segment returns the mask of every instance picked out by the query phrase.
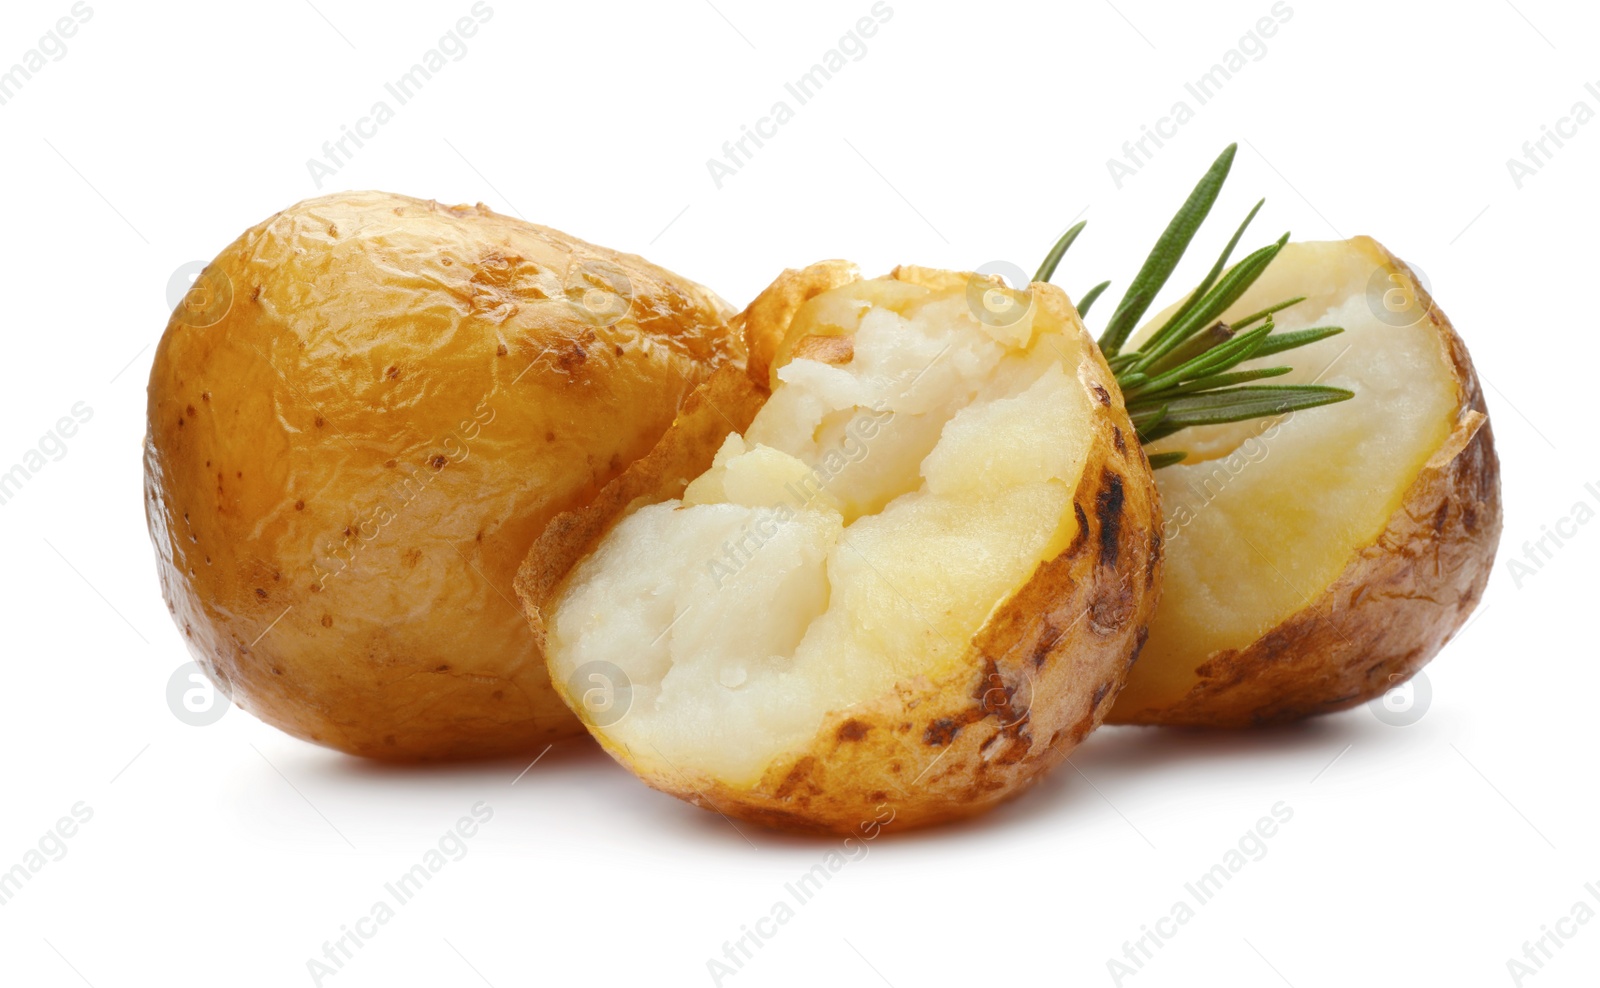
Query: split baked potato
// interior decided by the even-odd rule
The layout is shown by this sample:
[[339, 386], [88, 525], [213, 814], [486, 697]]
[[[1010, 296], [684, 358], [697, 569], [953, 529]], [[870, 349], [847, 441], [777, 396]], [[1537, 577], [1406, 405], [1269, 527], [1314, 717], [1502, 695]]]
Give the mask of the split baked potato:
[[580, 507], [655, 445], [692, 389], [743, 346], [728, 330], [726, 305], [698, 285], [647, 262], [488, 210], [360, 191], [305, 201], [248, 230], [206, 268], [167, 326], [151, 370], [144, 460], [147, 517], [167, 603], [194, 656], [234, 703], [291, 734], [356, 754], [397, 760], [513, 753], [582, 729], [549, 685], [544, 658], [515, 601], [511, 579], [535, 537], [556, 514]]
[[[1224, 323], [1287, 297], [1306, 298], [1276, 316], [1281, 332], [1332, 324], [1345, 330], [1295, 352], [1292, 382], [1320, 381], [1356, 392], [1347, 403], [1281, 418], [1196, 427], [1151, 445], [1151, 455], [1182, 448], [1188, 458], [1156, 473], [1165, 512], [1166, 580], [1145, 648], [1108, 720], [1115, 723], [1237, 727], [1285, 721], [1346, 708], [1379, 696], [1419, 670], [1466, 621], [1485, 588], [1502, 526], [1498, 465], [1482, 391], [1465, 347], [1410, 268], [1369, 237], [1344, 242], [1291, 243], [1223, 318]], [[1149, 322], [1141, 337], [1167, 320], [1165, 312]]]
[[1158, 597], [1161, 566], [1160, 514], [1153, 479], [1105, 362], [1064, 293], [1045, 283], [1015, 292], [996, 279], [910, 267], [867, 281], [841, 261], [785, 273], [740, 315], [749, 353], [748, 373], [726, 367], [695, 395], [660, 444], [586, 507], [559, 517], [533, 546], [516, 584], [559, 691], [610, 754], [652, 786], [717, 812], [787, 830], [845, 833], [920, 826], [974, 814], [1018, 793], [1068, 754], [1101, 721], [1123, 682]]

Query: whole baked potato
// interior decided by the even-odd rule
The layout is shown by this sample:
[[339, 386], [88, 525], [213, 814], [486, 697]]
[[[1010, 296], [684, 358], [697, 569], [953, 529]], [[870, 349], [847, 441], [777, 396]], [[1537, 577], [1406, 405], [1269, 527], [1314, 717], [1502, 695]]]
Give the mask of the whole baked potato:
[[1020, 293], [978, 276], [907, 267], [869, 281], [839, 261], [780, 276], [741, 316], [750, 355], [748, 374], [726, 367], [695, 395], [664, 440], [587, 507], [556, 519], [530, 552], [517, 585], [559, 691], [610, 754], [652, 786], [714, 811], [784, 829], [848, 834], [919, 826], [972, 815], [1020, 792], [1069, 753], [1104, 717], [1145, 634], [1160, 579], [1159, 511], [1151, 474], [1105, 362], [1063, 292], [1042, 283]]
[[[1411, 270], [1370, 237], [1346, 241], [1288, 244], [1256, 284], [1222, 316], [1225, 323], [1287, 297], [1306, 299], [1277, 315], [1283, 333], [1332, 324], [1345, 330], [1297, 351], [1288, 383], [1317, 381], [1355, 392], [1347, 403], [1281, 418], [1196, 427], [1151, 445], [1152, 455], [1181, 447], [1187, 459], [1155, 472], [1165, 511], [1166, 581], [1149, 640], [1108, 720], [1115, 723], [1240, 727], [1295, 719], [1361, 704], [1404, 681], [1429, 661], [1474, 611], [1487, 581], [1502, 527], [1498, 466], [1482, 391], [1465, 346]], [[1278, 362], [1274, 357], [1245, 364], [1244, 369]]]
[[452, 206], [379, 192], [354, 192], [303, 201], [245, 232], [206, 268], [167, 326], [150, 372], [144, 497], [164, 595], [193, 655], [234, 703], [291, 734], [352, 753], [394, 759], [484, 756], [517, 751], [582, 729], [550, 687], [543, 656], [515, 601], [511, 578], [535, 537], [553, 516], [581, 506], [655, 444], [692, 390], [741, 346], [728, 332], [726, 306], [706, 289], [647, 262], [475, 206]]

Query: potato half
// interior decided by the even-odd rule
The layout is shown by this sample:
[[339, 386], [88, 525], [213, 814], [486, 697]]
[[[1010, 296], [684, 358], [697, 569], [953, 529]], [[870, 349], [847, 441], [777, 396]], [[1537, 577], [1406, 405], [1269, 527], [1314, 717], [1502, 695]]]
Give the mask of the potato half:
[[235, 703], [291, 734], [353, 753], [399, 760], [511, 753], [581, 728], [549, 686], [544, 659], [515, 602], [511, 579], [532, 541], [554, 515], [585, 503], [656, 443], [689, 393], [734, 350], [723, 303], [701, 287], [646, 262], [478, 207], [450, 205], [364, 191], [304, 201], [247, 231], [213, 261], [175, 312], [157, 351], [149, 383], [145, 499], [164, 595], [193, 655]]
[[1167, 574], [1162, 604], [1151, 627], [1149, 641], [1110, 717], [1111, 722], [1230, 727], [1285, 721], [1346, 708], [1378, 696], [1419, 670], [1469, 617], [1487, 583], [1501, 528], [1498, 464], [1479, 381], [1463, 343], [1410, 269], [1371, 238], [1288, 245], [1251, 290], [1222, 318], [1226, 321], [1296, 295], [1307, 300], [1277, 315], [1280, 331], [1336, 324], [1346, 331], [1283, 357], [1264, 358], [1245, 367], [1292, 363], [1297, 370], [1283, 382], [1319, 382], [1354, 390], [1353, 400], [1271, 421], [1260, 420], [1187, 430], [1152, 448], [1188, 450], [1190, 459], [1156, 473], [1166, 516]]
[[750, 351], [750, 377], [725, 369], [697, 395], [661, 444], [586, 510], [560, 518], [535, 546], [517, 583], [560, 692], [611, 754], [652, 786], [712, 810], [783, 829], [843, 833], [918, 826], [971, 815], [1016, 794], [1065, 757], [1099, 723], [1125, 676], [1158, 595], [1161, 550], [1155, 485], [1105, 363], [1065, 294], [1046, 284], [1018, 293], [979, 276], [908, 268], [868, 281], [839, 261], [781, 276], [742, 316]]

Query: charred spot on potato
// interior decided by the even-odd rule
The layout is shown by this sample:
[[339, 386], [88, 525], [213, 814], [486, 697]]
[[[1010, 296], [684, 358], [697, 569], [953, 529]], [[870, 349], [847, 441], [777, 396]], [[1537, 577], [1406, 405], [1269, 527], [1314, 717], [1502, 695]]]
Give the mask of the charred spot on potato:
[[1067, 551], [1068, 556], [1075, 556], [1088, 544], [1089, 534], [1089, 524], [1087, 515], [1081, 504], [1075, 501], [1073, 505], [1077, 526], [1072, 542]]
[[[1019, 720], [1011, 705], [1018, 688], [1015, 684], [1008, 683], [1001, 673], [995, 660], [987, 659], [978, 685], [969, 697], [977, 702], [978, 711], [972, 715], [974, 720], [997, 715], [1009, 723]], [[1026, 719], [1025, 712], [1020, 719]]]
[[804, 756], [789, 771], [774, 793], [777, 799], [786, 799], [790, 796], [806, 781], [816, 764], [815, 756]]
[[1449, 502], [1445, 501], [1439, 505], [1438, 509], [1434, 514], [1432, 521], [1432, 526], [1436, 534], [1442, 532], [1445, 525], [1448, 519], [1449, 511]]
[[299, 511], [303, 511], [305, 507], [305, 502], [302, 500], [296, 500], [294, 504], [294, 510]]
[[399, 367], [391, 364], [384, 373], [385, 378], [389, 380], [393, 380], [397, 379], [400, 373]]
[[849, 719], [840, 725], [836, 734], [836, 739], [841, 742], [853, 742], [861, 740], [866, 737], [870, 729], [870, 725], [855, 719]]
[[325, 628], [331, 628], [333, 625], [333, 620], [331, 614], [324, 613], [320, 620], [321, 626]]
[[1137, 631], [1134, 646], [1126, 663], [1126, 667], [1131, 669], [1138, 660], [1149, 638], [1149, 630], [1148, 625], [1141, 625]]
[[929, 746], [940, 747], [945, 747], [952, 743], [961, 730], [963, 725], [949, 718], [940, 718], [931, 722], [926, 729], [923, 736], [923, 743]]
[[448, 464], [448, 458], [442, 454], [436, 454], [430, 462], [432, 466], [437, 470], [443, 469]]
[[1097, 401], [1102, 405], [1106, 407], [1110, 407], [1112, 403], [1111, 397], [1108, 391], [1098, 383], [1091, 385]]
[[1113, 441], [1115, 447], [1119, 453], [1126, 454], [1126, 445], [1123, 433], [1120, 427], [1113, 425]]
[[264, 600], [268, 598], [268, 592], [263, 588], [258, 587], [254, 588], [254, 592], [257, 597]]
[[1123, 481], [1120, 475], [1106, 469], [1102, 474], [1100, 489], [1096, 496], [1096, 514], [1099, 525], [1100, 565], [1110, 568], [1116, 567], [1120, 549], [1120, 536], [1125, 497]]
[[591, 330], [576, 338], [568, 338], [561, 340], [559, 346], [552, 345], [552, 349], [556, 350], [555, 363], [561, 370], [569, 373], [585, 364], [589, 356], [587, 347], [596, 341], [596, 334]]
[[1047, 618], [1043, 620], [1039, 638], [1035, 642], [1030, 655], [1031, 663], [1036, 670], [1043, 668], [1060, 636], [1060, 632]]

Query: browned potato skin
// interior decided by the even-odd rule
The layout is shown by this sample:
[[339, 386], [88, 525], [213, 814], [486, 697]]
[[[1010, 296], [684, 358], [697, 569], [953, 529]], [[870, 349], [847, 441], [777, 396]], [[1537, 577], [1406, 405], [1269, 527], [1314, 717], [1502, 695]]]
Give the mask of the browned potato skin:
[[1422, 669], [1469, 618], [1488, 581], [1502, 526], [1499, 466], [1481, 386], [1467, 350], [1451, 324], [1408, 267], [1383, 247], [1373, 244], [1412, 291], [1446, 351], [1457, 381], [1460, 408], [1455, 428], [1419, 474], [1378, 539], [1355, 555], [1335, 582], [1302, 609], [1243, 649], [1214, 652], [1199, 669], [1200, 681], [1179, 701], [1163, 707], [1113, 707], [1108, 723], [1238, 728], [1286, 722], [1346, 709], [1378, 697]]
[[[724, 815], [791, 832], [876, 835], [878, 828], [909, 829], [970, 817], [1019, 794], [1067, 756], [1106, 716], [1146, 636], [1159, 595], [1162, 562], [1160, 509], [1154, 481], [1109, 369], [1095, 346], [1089, 346], [1078, 373], [1095, 400], [1094, 443], [1074, 500], [1080, 532], [1068, 548], [1041, 566], [977, 632], [959, 669], [942, 680], [915, 679], [897, 684], [893, 692], [827, 717], [809, 747], [774, 764], [753, 788], [733, 788], [684, 766], [655, 773], [636, 763], [595, 724], [589, 729], [612, 756], [654, 788]], [[800, 271], [787, 271], [743, 313], [755, 404], [743, 404], [736, 425], [707, 410], [681, 418], [654, 452], [616, 482], [619, 494], [596, 499], [594, 513], [607, 503], [636, 507], [680, 495], [686, 482], [708, 467], [728, 430], [745, 426], [759, 408], [773, 355], [786, 338], [799, 301], [846, 281], [835, 281], [842, 262], [827, 262]], [[626, 510], [606, 522], [557, 520], [535, 546], [517, 584], [530, 620], [542, 636], [541, 606], [558, 593], [563, 576]], [[1067, 296], [1050, 284], [1033, 284], [1034, 299], [1059, 322], [1082, 326]], [[891, 276], [931, 286], [970, 276], [901, 266]], [[558, 682], [555, 686], [582, 717], [582, 705]], [[663, 481], [653, 496], [643, 493], [651, 474]], [[681, 468], [662, 472], [649, 465], [656, 457]], [[787, 313], [778, 325], [765, 320], [768, 312]], [[736, 406], [730, 388], [716, 404]]]
[[644, 261], [488, 210], [357, 191], [305, 201], [255, 226], [220, 254], [202, 278], [232, 286], [232, 304], [221, 321], [195, 317], [193, 297], [175, 312], [157, 351], [149, 384], [145, 501], [165, 599], [195, 658], [236, 704], [293, 735], [359, 755], [400, 760], [489, 756], [521, 751], [582, 729], [550, 687], [543, 656], [514, 601], [511, 578], [533, 539], [554, 515], [581, 505], [654, 445], [687, 395], [733, 351], [725, 305], [703, 288]]
[[748, 368], [751, 379], [769, 390], [773, 385], [775, 368], [787, 360], [790, 342], [787, 338], [789, 326], [801, 306], [815, 296], [862, 278], [854, 263], [836, 259], [819, 262], [802, 269], [787, 269], [743, 311], [733, 318], [734, 331], [742, 331], [748, 355]]

